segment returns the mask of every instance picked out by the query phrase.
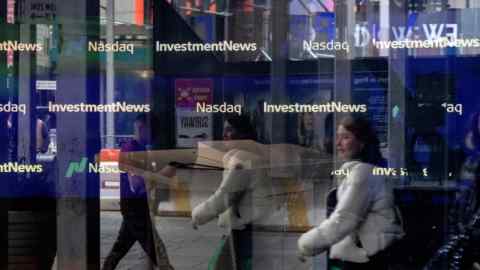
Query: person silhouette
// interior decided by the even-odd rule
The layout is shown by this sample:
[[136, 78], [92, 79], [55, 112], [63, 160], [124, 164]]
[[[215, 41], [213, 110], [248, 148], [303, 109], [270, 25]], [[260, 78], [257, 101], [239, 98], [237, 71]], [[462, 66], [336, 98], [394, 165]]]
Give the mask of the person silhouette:
[[[235, 115], [225, 121], [223, 136], [225, 143], [233, 148], [225, 154], [223, 158], [224, 171], [222, 182], [213, 195], [195, 207], [192, 212], [192, 223], [195, 228], [219, 217], [218, 225], [230, 229], [230, 234], [224, 248], [234, 247], [229, 251], [233, 259], [234, 269], [242, 270], [251, 269], [253, 244], [253, 224], [267, 218], [274, 208], [271, 197], [272, 191], [272, 184], [266, 170], [262, 165], [265, 161], [260, 150], [256, 151], [251, 148], [243, 149], [235, 140], [255, 140], [255, 131], [250, 122], [248, 117]], [[230, 269], [232, 265], [221, 265], [217, 264], [215, 269]]]
[[[103, 270], [113, 270], [134, 244], [138, 241], [153, 263], [161, 270], [173, 270], [168, 257], [164, 243], [163, 243], [151, 221], [145, 184], [143, 177], [128, 173], [122, 173], [120, 181], [120, 200], [121, 212], [123, 219], [117, 238], [103, 265]], [[134, 121], [134, 138], [130, 141], [122, 146], [121, 152], [145, 151], [148, 143], [148, 131], [147, 118], [146, 114], [139, 114]], [[168, 166], [161, 170], [161, 174], [166, 177], [172, 177], [175, 173], [175, 168]], [[157, 260], [155, 243], [157, 245], [160, 261]]]
[[336, 192], [337, 202], [334, 210], [327, 219], [318, 226], [303, 234], [298, 241], [298, 248], [302, 256], [314, 256], [330, 249], [330, 256], [333, 265], [343, 270], [359, 269], [380, 270], [388, 269], [389, 257], [389, 249], [395, 242], [403, 237], [404, 233], [395, 210], [393, 188], [384, 176], [372, 174], [372, 169], [376, 166], [383, 166], [385, 162], [380, 152], [378, 139], [370, 123], [360, 115], [351, 114], [341, 120], [336, 133], [336, 144], [337, 154], [344, 162], [340, 169], [344, 174], [337, 176], [338, 187]]

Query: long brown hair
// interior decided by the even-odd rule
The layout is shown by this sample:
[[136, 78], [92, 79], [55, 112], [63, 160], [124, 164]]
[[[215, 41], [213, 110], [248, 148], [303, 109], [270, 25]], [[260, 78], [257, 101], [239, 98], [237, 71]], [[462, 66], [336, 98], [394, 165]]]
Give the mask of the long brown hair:
[[380, 152], [380, 146], [378, 138], [376, 132], [369, 121], [363, 115], [355, 114], [349, 114], [341, 119], [339, 124], [349, 131], [360, 141], [364, 144], [364, 146], [361, 152], [357, 154], [354, 158], [358, 159], [363, 162], [369, 163], [375, 165], [384, 165], [385, 160], [383, 158]]

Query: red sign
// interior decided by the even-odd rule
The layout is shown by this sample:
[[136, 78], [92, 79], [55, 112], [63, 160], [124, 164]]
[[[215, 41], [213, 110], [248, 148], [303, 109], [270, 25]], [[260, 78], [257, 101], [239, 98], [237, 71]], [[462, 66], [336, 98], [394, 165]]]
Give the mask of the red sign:
[[[8, 0], [7, 3], [7, 23], [13, 24], [15, 21], [15, 0]], [[9, 67], [13, 66], [14, 60], [14, 54], [12, 50], [8, 50], [7, 53], [7, 67]]]
[[119, 160], [120, 150], [118, 149], [101, 149], [100, 154], [100, 162], [118, 162]]
[[14, 23], [15, 5], [15, 0], [8, 0], [7, 3], [7, 23]]
[[144, 0], [136, 0], [135, 3], [135, 21], [136, 25], [140, 25], [138, 26], [144, 25]]
[[189, 109], [195, 110], [197, 103], [212, 104], [213, 98], [213, 81], [210, 79], [177, 79], [175, 82], [175, 88], [176, 108]]

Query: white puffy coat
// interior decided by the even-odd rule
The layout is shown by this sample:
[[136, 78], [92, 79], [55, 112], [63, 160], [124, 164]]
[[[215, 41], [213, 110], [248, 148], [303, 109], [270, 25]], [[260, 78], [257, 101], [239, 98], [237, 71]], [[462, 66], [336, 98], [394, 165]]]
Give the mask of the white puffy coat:
[[264, 218], [267, 218], [274, 208], [272, 196], [272, 184], [264, 165], [266, 161], [258, 155], [242, 150], [231, 150], [223, 157], [223, 164], [225, 169], [223, 173], [223, 179], [220, 185], [213, 195], [193, 209], [192, 214], [192, 220], [195, 225], [201, 225], [206, 223], [219, 216], [218, 225], [230, 229], [241, 229], [244, 225], [259, 221]]
[[[403, 228], [399, 225], [398, 218], [395, 212], [393, 189], [388, 180], [383, 176], [372, 174], [373, 165], [356, 161], [351, 161], [343, 164], [341, 170], [347, 171], [347, 176], [339, 176], [338, 181], [337, 198], [338, 202], [334, 211], [329, 218], [316, 227], [303, 234], [298, 241], [298, 246], [302, 254], [310, 256], [323, 252], [330, 247], [330, 258], [354, 262], [367, 262], [369, 257], [386, 248], [396, 240], [404, 236]], [[363, 247], [361, 248], [354, 244], [358, 239]]]

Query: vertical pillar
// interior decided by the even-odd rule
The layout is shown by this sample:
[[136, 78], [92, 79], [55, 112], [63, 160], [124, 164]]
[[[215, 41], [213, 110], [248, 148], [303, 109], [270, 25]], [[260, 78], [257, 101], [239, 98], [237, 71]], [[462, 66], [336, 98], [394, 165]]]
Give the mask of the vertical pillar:
[[[8, 194], [8, 177], [4, 174], [0, 174], [0, 269], [7, 269], [8, 260], [8, 208], [7, 198]], [[0, 91], [5, 92], [7, 87], [6, 82], [7, 52], [0, 52]], [[7, 131], [7, 113], [0, 113], [0, 134], [2, 141], [8, 136]], [[6, 24], [7, 12], [7, 0], [0, 0], [0, 24]], [[8, 153], [8, 144], [3, 143], [0, 147], [0, 163], [3, 163], [7, 161]], [[6, 37], [6, 33], [0, 29], [0, 40], [2, 40]], [[0, 98], [2, 103], [7, 100], [4, 98]]]
[[[270, 99], [267, 103], [274, 104], [288, 104], [290, 101], [287, 91], [287, 66], [289, 53], [288, 44], [289, 20], [288, 10], [289, 5], [287, 0], [280, 0], [272, 4], [271, 8], [272, 12], [272, 61], [270, 67], [271, 74], [270, 95]], [[268, 134], [270, 135], [270, 144], [287, 143], [288, 126], [287, 114], [279, 113], [265, 113], [265, 118], [267, 125]], [[280, 170], [277, 166], [270, 174], [275, 177], [289, 177], [292, 171]], [[278, 156], [278, 152], [269, 158], [273, 168], [275, 166], [274, 162], [282, 163], [282, 160], [286, 160], [288, 153], [284, 153], [286, 156]]]
[[[114, 56], [114, 52], [111, 51], [106, 53], [106, 96], [105, 103], [110, 104], [114, 102], [115, 82], [114, 77], [115, 73]], [[107, 43], [113, 44], [114, 40], [114, 23], [115, 19], [114, 15], [115, 7], [115, 1], [107, 1], [107, 8], [106, 13], [107, 17], [106, 30], [106, 39]], [[113, 112], [106, 112], [106, 146], [109, 148], [114, 148], [115, 144], [114, 142], [115, 128], [114, 122], [115, 120]]]
[[[155, 149], [169, 149], [175, 146], [176, 141], [175, 132], [175, 102], [174, 81], [172, 78], [176, 74], [183, 75], [182, 68], [189, 69], [183, 65], [175, 65], [177, 59], [178, 62], [191, 60], [191, 58], [178, 59], [181, 56], [156, 52], [155, 47], [155, 42], [174, 42], [179, 39], [183, 41], [187, 39], [181, 19], [177, 17], [174, 8], [165, 1], [154, 1], [154, 13], [153, 20], [154, 24], [152, 48], [154, 53], [153, 63], [154, 71], [154, 78], [152, 82], [152, 89], [156, 89], [151, 94], [152, 98], [151, 102], [155, 105], [150, 115], [159, 121], [152, 127], [153, 131], [152, 141]], [[200, 66], [200, 62], [196, 62], [188, 67], [196, 67]], [[180, 69], [170, 71], [173, 66], [179, 66]]]
[[[58, 195], [57, 238], [57, 261], [58, 269], [82, 270], [91, 269], [99, 269], [100, 254], [99, 209], [99, 174], [88, 173], [88, 165], [85, 171], [74, 173], [70, 179], [65, 176], [71, 162], [78, 162], [83, 158], [87, 158], [88, 162], [95, 163], [95, 156], [100, 151], [99, 117], [97, 113], [57, 113], [57, 150], [58, 170], [57, 189]], [[56, 103], [61, 104], [76, 104], [80, 103], [99, 104], [99, 76], [98, 55], [87, 52], [88, 41], [99, 40], [99, 0], [81, 0], [72, 2], [65, 2], [57, 1], [57, 16], [58, 22], [61, 26], [60, 32], [63, 42], [62, 50], [59, 58]]]
[[[389, 54], [388, 77], [388, 111], [388, 155], [389, 167], [394, 167], [396, 168], [405, 167], [405, 152], [406, 138], [405, 134], [406, 126], [406, 97], [405, 99], [406, 86], [405, 86], [407, 75], [406, 69], [408, 53], [408, 49], [390, 49]], [[391, 1], [389, 11], [390, 22], [389, 26], [405, 26], [407, 23], [408, 7], [408, 1]]]
[[[387, 41], [389, 38], [389, 33], [390, 15], [389, 17], [390, 12], [389, 7], [390, 3], [389, 2], [391, 1], [380, 1], [379, 4], [380, 5], [379, 10], [379, 33], [378, 37], [380, 41]], [[379, 49], [379, 56], [384, 57], [388, 57], [388, 49]]]
[[[333, 101], [345, 103], [350, 103], [352, 99], [351, 86], [352, 61], [354, 54], [354, 42], [353, 37], [355, 20], [353, 11], [354, 7], [354, 1], [346, 0], [337, 0], [335, 3], [335, 23], [337, 30], [337, 41], [342, 42], [347, 41], [351, 49], [348, 52], [344, 50], [335, 50], [334, 71], [334, 84]], [[336, 127], [339, 120], [340, 115], [336, 112], [334, 115], [334, 127]], [[334, 146], [334, 160], [337, 160], [337, 155]], [[334, 140], [337, 134], [334, 131]]]
[[[285, 104], [289, 102], [287, 94], [287, 73], [288, 51], [288, 36], [289, 28], [288, 1], [284, 0], [279, 0], [272, 4], [271, 8], [272, 12], [272, 51], [271, 74], [271, 89], [270, 91], [271, 97], [270, 104]], [[271, 128], [271, 143], [284, 143], [286, 139], [287, 129], [286, 114], [267, 114], [270, 121], [269, 125]]]
[[[36, 147], [36, 100], [35, 77], [35, 71], [36, 67], [35, 58], [32, 53], [22, 52], [17, 52], [19, 61], [18, 66], [18, 100], [19, 104], [26, 104], [27, 109], [25, 114], [18, 114], [18, 129], [24, 132], [18, 132], [18, 157], [19, 161], [25, 160], [26, 163], [35, 163]], [[19, 42], [32, 43], [35, 37], [35, 32], [36, 25], [32, 24], [19, 24]]]
[[[368, 1], [366, 5], [366, 9], [365, 20], [367, 27], [371, 29], [371, 36], [372, 40], [377, 34], [376, 32], [379, 26], [379, 14], [380, 2]], [[378, 51], [373, 44], [373, 42], [372, 42], [365, 48], [364, 52], [363, 57], [373, 57], [378, 56]], [[376, 26], [375, 30], [372, 29], [373, 24], [377, 25]]]
[[[272, 60], [270, 68], [271, 72], [270, 104], [288, 104], [289, 100], [287, 94], [287, 71], [288, 53], [289, 11], [289, 1], [285, 0], [277, 0], [271, 3], [272, 39]], [[270, 134], [272, 144], [285, 143], [287, 138], [287, 119], [286, 114], [265, 113], [268, 133]], [[276, 161], [285, 160], [288, 153], [283, 152], [283, 157], [278, 155], [274, 156], [272, 151], [270, 154], [270, 164], [273, 166], [270, 173], [275, 186], [284, 188], [282, 184], [292, 182], [285, 173], [278, 170], [278, 168], [274, 168]], [[286, 257], [285, 251], [285, 240], [282, 239], [281, 249], [282, 253], [279, 260], [275, 259], [271, 268], [276, 269], [283, 270], [287, 268], [285, 261]], [[289, 224], [288, 214], [283, 221], [286, 230]]]

